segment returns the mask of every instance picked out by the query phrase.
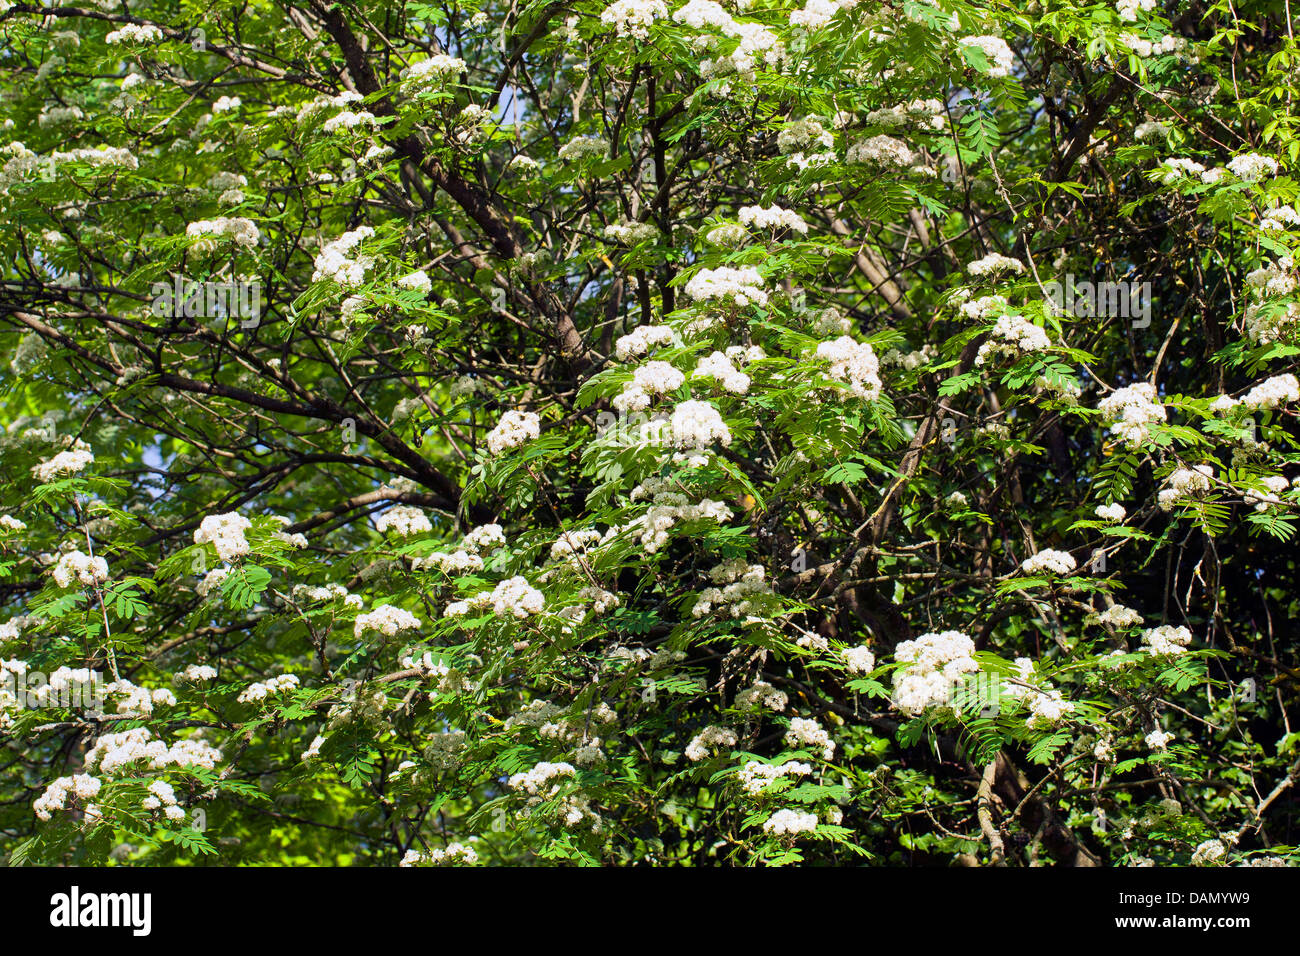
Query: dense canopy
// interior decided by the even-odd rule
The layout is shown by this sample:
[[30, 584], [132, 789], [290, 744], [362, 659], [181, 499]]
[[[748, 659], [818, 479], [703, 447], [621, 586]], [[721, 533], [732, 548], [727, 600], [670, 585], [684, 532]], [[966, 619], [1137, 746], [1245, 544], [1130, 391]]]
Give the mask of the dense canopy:
[[1281, 865], [1300, 859], [1296, 520], [1300, 509], [1298, 202], [1300, 59], [1284, 0], [979, 0], [465, 0], [461, 2], [218, 0], [0, 3], [0, 857], [13, 864]]

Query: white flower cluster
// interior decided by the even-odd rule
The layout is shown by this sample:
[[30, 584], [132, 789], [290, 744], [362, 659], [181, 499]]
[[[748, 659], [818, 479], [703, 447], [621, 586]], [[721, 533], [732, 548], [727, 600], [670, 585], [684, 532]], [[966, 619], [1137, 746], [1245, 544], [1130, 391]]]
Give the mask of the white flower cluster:
[[[118, 714], [136, 717], [146, 717], [152, 714], [155, 706], [174, 706], [177, 702], [175, 696], [169, 689], [149, 689], [140, 687], [125, 679], [121, 679], [104, 685], [104, 693], [106, 697], [119, 697], [115, 709]], [[90, 672], [84, 669], [73, 671], [61, 667], [50, 679], [49, 686], [56, 692], [70, 681], [85, 684], [90, 677]]]
[[321, 128], [322, 132], [328, 135], [343, 130], [352, 130], [362, 126], [374, 127], [378, 121], [375, 115], [367, 111], [354, 111], [346, 110], [336, 114], [325, 121]]
[[301, 533], [295, 533], [291, 534], [284, 531], [274, 532], [274, 539], [281, 541], [294, 548], [301, 549], [308, 547], [309, 542], [305, 535]]
[[730, 431], [717, 409], [707, 401], [689, 400], [680, 403], [675, 407], [670, 420], [671, 440], [673, 446], [681, 449], [702, 450], [708, 448], [715, 440], [724, 446], [729, 446], [732, 438]]
[[1158, 492], [1157, 499], [1158, 506], [1165, 511], [1172, 510], [1179, 502], [1210, 490], [1214, 467], [1210, 465], [1198, 465], [1191, 469], [1179, 468], [1173, 471], [1165, 480], [1165, 486]]
[[423, 853], [414, 849], [408, 850], [399, 863], [399, 867], [411, 867], [424, 863], [435, 866], [454, 865], [474, 865], [479, 859], [477, 852], [470, 846], [457, 842], [451, 842], [444, 848], [435, 848]]
[[1269, 210], [1261, 219], [1259, 226], [1260, 230], [1272, 230], [1283, 231], [1287, 228], [1300, 226], [1300, 213], [1292, 206], [1284, 204]]
[[463, 550], [452, 552], [440, 552], [412, 559], [412, 569], [418, 571], [433, 568], [449, 575], [478, 572], [483, 569], [484, 563], [481, 557], [477, 554]]
[[1131, 447], [1139, 446], [1147, 438], [1147, 424], [1166, 420], [1166, 409], [1157, 400], [1156, 387], [1149, 383], [1143, 382], [1115, 390], [1098, 404], [1099, 411], [1109, 420], [1113, 421], [1110, 431]]
[[581, 588], [577, 595], [579, 600], [590, 602], [593, 613], [599, 615], [619, 606], [622, 602], [618, 595], [595, 586], [589, 586]]
[[418, 629], [422, 622], [407, 610], [383, 603], [366, 614], [358, 615], [354, 623], [354, 636], [359, 638], [368, 630], [376, 631], [388, 637], [392, 637], [403, 631]]
[[1118, 523], [1123, 522], [1126, 516], [1126, 510], [1123, 505], [1117, 503], [1113, 503], [1108, 505], [1100, 505], [1096, 507], [1094, 511], [1095, 515], [1105, 521], [1112, 523]]
[[1001, 314], [1005, 312], [1008, 306], [1008, 301], [1004, 296], [993, 294], [963, 302], [960, 307], [961, 314], [966, 318], [974, 320], [985, 319], [995, 314]]
[[787, 121], [778, 134], [776, 142], [781, 153], [785, 154], [817, 148], [830, 149], [834, 143], [833, 136], [816, 117], [806, 117], [802, 119]]
[[[94, 167], [113, 166], [120, 166], [130, 169], [137, 169], [139, 165], [138, 160], [129, 149], [116, 147], [103, 146], [96, 148], [84, 147], [65, 152], [57, 151], [51, 154], [53, 161], [57, 165], [69, 162], [82, 162]], [[9, 145], [21, 147], [21, 143]]]
[[989, 77], [997, 78], [1009, 76], [1014, 65], [1012, 52], [1004, 40], [997, 36], [985, 35], [963, 37], [959, 42], [959, 46], [979, 49], [990, 63]]
[[[655, 553], [667, 543], [669, 538], [668, 531], [679, 523], [703, 520], [713, 520], [721, 524], [731, 519], [732, 513], [723, 503], [706, 498], [694, 504], [684, 495], [676, 492], [660, 491], [654, 494], [652, 506], [643, 514], [622, 528], [612, 528], [609, 534], [611, 538], [619, 533], [630, 532], [637, 535], [646, 553]], [[632, 500], [637, 500], [637, 489], [633, 490]]]
[[1051, 349], [1052, 345], [1049, 337], [1044, 329], [1019, 315], [1002, 315], [997, 320], [987, 341], [981, 345], [975, 360], [976, 365], [983, 365], [991, 358], [995, 360], [1001, 357], [1017, 357], [1023, 354]]
[[1063, 698], [1059, 690], [1041, 691], [1035, 690], [1029, 697], [1029, 705], [1030, 713], [1026, 720], [1027, 725], [1031, 727], [1042, 727], [1058, 723], [1066, 716], [1075, 710], [1074, 703]]
[[1242, 407], [1254, 410], [1275, 409], [1285, 404], [1300, 402], [1300, 382], [1295, 375], [1288, 373], [1272, 377], [1257, 385], [1244, 395], [1240, 401]]
[[901, 140], [885, 135], [878, 135], [855, 143], [850, 146], [846, 154], [846, 163], [877, 166], [911, 167], [917, 158], [915, 153]]
[[767, 789], [773, 782], [793, 776], [807, 776], [813, 772], [812, 766], [806, 763], [792, 761], [781, 765], [769, 764], [751, 760], [746, 763], [737, 774], [742, 790], [746, 795], [755, 796]]
[[928, 128], [932, 130], [941, 130], [946, 127], [947, 121], [943, 103], [936, 99], [916, 99], [909, 102], [875, 110], [868, 113], [865, 120], [868, 125], [891, 127], [914, 125]]
[[616, 0], [601, 13], [601, 22], [607, 26], [614, 26], [617, 36], [647, 40], [649, 27], [657, 20], [668, 16], [668, 8], [662, 0]]
[[212, 543], [220, 559], [229, 564], [239, 557], [249, 554], [251, 547], [245, 536], [245, 532], [251, 527], [251, 521], [235, 512], [206, 516], [194, 533], [194, 543], [199, 544]]
[[526, 704], [506, 721], [506, 729], [511, 729], [517, 726], [540, 728], [550, 722], [557, 716], [565, 713], [564, 708], [542, 699], [535, 699]]
[[433, 658], [432, 652], [426, 652], [419, 657], [409, 656], [402, 658], [401, 662], [402, 668], [418, 671], [423, 678], [444, 678], [451, 672], [451, 668], [440, 661], [436, 662]]
[[473, 395], [481, 389], [484, 383], [470, 375], [466, 374], [457, 378], [450, 388], [450, 395], [452, 399]]
[[68, 106], [46, 105], [38, 117], [38, 125], [43, 128], [62, 125], [83, 120], [85, 116], [84, 111], [78, 106]]
[[653, 222], [638, 222], [622, 219], [618, 222], [605, 226], [604, 233], [604, 238], [630, 246], [656, 239], [659, 235], [659, 228]]
[[1116, 9], [1122, 21], [1133, 22], [1137, 20], [1139, 10], [1149, 12], [1155, 10], [1155, 0], [1117, 0]]
[[530, 795], [548, 797], [556, 795], [560, 790], [560, 778], [573, 778], [577, 771], [571, 764], [564, 762], [554, 763], [541, 761], [527, 772], [514, 774], [509, 778], [508, 785], [511, 789], [520, 790]]
[[876, 662], [875, 655], [869, 647], [865, 645], [847, 647], [842, 650], [842, 655], [846, 664], [846, 668], [850, 674], [870, 674], [875, 668]]
[[403, 85], [414, 87], [426, 86], [439, 83], [445, 80], [457, 77], [466, 70], [466, 63], [462, 59], [444, 54], [437, 54], [413, 64], [402, 72]]
[[1046, 573], [1061, 575], [1068, 574], [1076, 569], [1077, 565], [1075, 560], [1069, 553], [1051, 549], [1043, 549], [1023, 561], [1021, 565], [1022, 571], [1027, 574], [1042, 574]]
[[669, 363], [662, 361], [651, 361], [635, 370], [632, 380], [627, 384], [621, 394], [612, 399], [611, 403], [615, 409], [625, 413], [644, 410], [650, 406], [653, 397], [665, 395], [679, 388], [685, 381], [685, 376]]
[[738, 223], [721, 223], [703, 232], [704, 241], [712, 245], [724, 248], [738, 248], [746, 243], [749, 238], [749, 231], [742, 225]]
[[644, 325], [635, 329], [629, 334], [619, 337], [615, 343], [615, 354], [618, 360], [625, 361], [647, 355], [655, 347], [671, 345], [674, 337], [672, 328], [666, 326]]
[[1169, 742], [1173, 740], [1175, 735], [1171, 733], [1163, 732], [1158, 728], [1146, 735], [1145, 741], [1150, 749], [1155, 750], [1162, 750], [1166, 749]]
[[483, 592], [469, 599], [449, 604], [443, 614], [448, 617], [462, 617], [472, 610], [491, 608], [495, 616], [521, 619], [531, 615], [542, 614], [545, 609], [545, 598], [542, 592], [533, 587], [521, 575], [500, 581], [491, 592]]
[[590, 158], [602, 158], [608, 153], [609, 144], [605, 139], [594, 136], [576, 136], [558, 150], [557, 155], [561, 161], [574, 163]]
[[264, 700], [268, 696], [292, 690], [298, 687], [300, 683], [299, 679], [296, 675], [284, 674], [270, 679], [264, 682], [254, 682], [244, 689], [238, 696], [237, 701], [241, 703], [247, 703]]
[[208, 180], [207, 187], [212, 193], [217, 194], [219, 204], [238, 204], [243, 202], [245, 198], [244, 188], [248, 185], [247, 177], [241, 174], [222, 171], [215, 174]]
[[1279, 170], [1279, 162], [1273, 158], [1254, 153], [1246, 153], [1237, 156], [1227, 163], [1227, 169], [1240, 179], [1247, 182], [1254, 182], [1264, 178], [1274, 176]]
[[825, 309], [810, 313], [810, 325], [812, 333], [818, 336], [826, 336], [838, 333], [847, 334], [853, 330], [853, 321], [836, 307], [832, 306]]
[[102, 786], [102, 782], [99, 778], [84, 773], [71, 776], [63, 776], [50, 783], [44, 792], [33, 804], [33, 809], [38, 819], [45, 821], [50, 820], [54, 811], [65, 809], [69, 795], [73, 795], [83, 801], [90, 801], [98, 794]]
[[802, 9], [792, 11], [788, 20], [792, 26], [801, 27], [808, 31], [819, 29], [828, 24], [835, 15], [842, 10], [851, 8], [857, 5], [858, 0], [808, 0]]
[[[1270, 476], [1262, 476], [1259, 480], [1266, 490], [1257, 490], [1244, 496], [1244, 503], [1254, 506], [1255, 510], [1259, 512], [1267, 511], [1273, 505], [1281, 504], [1283, 500], [1278, 496], [1293, 486], [1284, 476], [1278, 475]], [[1295, 486], [1300, 488], [1300, 483]]]
[[563, 608], [559, 611], [559, 615], [575, 625], [583, 623], [590, 612], [598, 617], [619, 606], [622, 602], [618, 595], [595, 586], [587, 586], [580, 589], [576, 597], [580, 603]]
[[1195, 866], [1208, 866], [1220, 862], [1226, 855], [1229, 848], [1223, 840], [1217, 838], [1204, 841], [1197, 846], [1193, 852], [1191, 862]]
[[[784, 48], [774, 33], [759, 23], [737, 21], [713, 0], [691, 0], [673, 14], [673, 19], [697, 30], [708, 28], [716, 30], [727, 36], [739, 39], [738, 45], [731, 55], [716, 61], [704, 60], [700, 63], [700, 74], [705, 77], [735, 72], [744, 75], [752, 74], [756, 67], [759, 53], [768, 66], [779, 66], [785, 55]], [[694, 44], [702, 50], [714, 46], [713, 38], [699, 37]]]
[[1146, 120], [1135, 127], [1134, 134], [1134, 139], [1140, 142], [1151, 139], [1164, 139], [1169, 134], [1169, 127], [1163, 123], [1153, 120]]
[[396, 279], [396, 284], [401, 288], [428, 294], [432, 288], [432, 282], [426, 271], [418, 270]]
[[701, 593], [692, 610], [692, 615], [698, 618], [710, 613], [716, 605], [726, 605], [732, 617], [746, 617], [755, 609], [753, 598], [773, 593], [771, 586], [765, 580], [765, 570], [761, 564], [748, 564], [742, 559], [735, 559], [719, 563], [709, 571], [709, 577], [715, 584], [724, 586], [707, 588]]
[[1133, 609], [1119, 604], [1114, 604], [1099, 614], [1095, 615], [1095, 620], [1099, 623], [1106, 624], [1116, 627], [1127, 627], [1141, 624], [1143, 619], [1140, 613]]
[[1162, 625], [1158, 627], [1145, 630], [1142, 635], [1143, 650], [1154, 656], [1169, 656], [1183, 653], [1191, 642], [1192, 636], [1189, 630], [1183, 626]]
[[715, 299], [733, 302], [737, 306], [755, 305], [764, 306], [768, 303], [768, 295], [764, 288], [764, 280], [755, 267], [732, 268], [723, 266], [716, 269], [701, 269], [687, 282], [684, 291], [689, 298], [699, 303]]
[[315, 283], [329, 278], [342, 288], [354, 288], [364, 283], [366, 273], [374, 263], [373, 256], [361, 256], [349, 259], [349, 254], [363, 241], [374, 236], [374, 230], [368, 226], [361, 226], [356, 229], [344, 233], [321, 248], [314, 260], [314, 271], [311, 281]]
[[1006, 272], [1020, 274], [1024, 273], [1024, 264], [1016, 258], [1004, 256], [998, 253], [989, 253], [980, 259], [968, 264], [967, 271], [970, 275], [980, 277]]
[[223, 753], [200, 738], [181, 739], [169, 746], [162, 741], [154, 739], [149, 728], [135, 728], [130, 730], [102, 735], [86, 753], [85, 765], [88, 770], [98, 769], [104, 776], [113, 776], [118, 770], [144, 760], [150, 769], [163, 769], [170, 766], [214, 768], [221, 759]]
[[399, 536], [404, 537], [432, 531], [432, 525], [427, 515], [417, 507], [399, 504], [390, 508], [376, 520], [376, 527], [381, 533], [390, 530]]
[[735, 707], [740, 710], [769, 709], [778, 713], [784, 711], [788, 704], [788, 695], [781, 691], [776, 689], [769, 683], [760, 680], [755, 682], [752, 686], [737, 693], [733, 702]]
[[443, 733], [435, 733], [429, 740], [429, 746], [425, 753], [425, 759], [436, 769], [442, 770], [451, 769], [459, 765], [462, 759], [460, 755], [465, 748], [466, 742], [466, 734], [461, 731], [452, 731]]
[[572, 562], [576, 555], [584, 553], [593, 546], [601, 542], [603, 537], [602, 533], [595, 529], [581, 529], [562, 532], [553, 544], [550, 550], [550, 559], [554, 562], [568, 561]]
[[507, 163], [506, 168], [511, 171], [517, 173], [522, 177], [531, 177], [540, 171], [541, 165], [538, 161], [527, 155], [522, 153], [518, 153]]
[[363, 156], [361, 162], [367, 165], [373, 165], [378, 164], [394, 154], [393, 148], [376, 144], [369, 147]]
[[167, 819], [178, 823], [185, 818], [185, 810], [178, 806], [174, 790], [171, 784], [163, 780], [155, 780], [148, 787], [150, 795], [142, 800], [141, 807], [148, 811], [162, 809]]
[[808, 746], [821, 749], [823, 759], [828, 760], [832, 759], [836, 748], [835, 742], [831, 741], [829, 733], [814, 719], [796, 717], [792, 719], [784, 737], [785, 742], [790, 746]]
[[344, 586], [335, 583], [331, 583], [324, 586], [316, 586], [301, 584], [295, 584], [292, 590], [292, 596], [295, 601], [305, 601], [309, 602], [343, 600], [346, 606], [359, 608], [364, 604], [360, 595], [350, 594]]
[[750, 386], [750, 377], [735, 368], [727, 354], [719, 351], [715, 351], [698, 362], [691, 376], [692, 381], [699, 380], [709, 380], [715, 382], [728, 392], [741, 395], [746, 394]]
[[1203, 164], [1186, 157], [1170, 157], [1162, 160], [1159, 166], [1154, 173], [1156, 179], [1166, 185], [1173, 185], [1185, 180], [1199, 178], [1203, 183], [1210, 184], [1221, 178], [1224, 172], [1220, 167], [1208, 171]]
[[40, 483], [48, 483], [61, 476], [79, 473], [94, 461], [94, 456], [87, 444], [77, 438], [73, 447], [61, 452], [33, 467], [32, 471]]
[[732, 747], [737, 744], [737, 734], [729, 728], [713, 725], [706, 727], [690, 741], [684, 752], [686, 757], [693, 762], [698, 762], [707, 758], [715, 751], [721, 748]]
[[496, 426], [487, 434], [486, 443], [490, 455], [497, 455], [504, 451], [521, 445], [530, 440], [538, 438], [540, 434], [540, 418], [536, 413], [513, 410], [508, 410], [502, 417]]
[[712, 0], [691, 0], [673, 14], [673, 20], [697, 30], [708, 28], [716, 29], [725, 32], [733, 27], [734, 19], [717, 3]]
[[743, 207], [738, 211], [738, 218], [741, 223], [757, 229], [786, 229], [801, 234], [806, 234], [809, 226], [798, 213], [774, 205], [767, 208], [755, 205]]
[[869, 401], [879, 398], [882, 388], [882, 383], [879, 377], [879, 362], [870, 344], [858, 342], [847, 334], [832, 341], [819, 343], [814, 358], [830, 363], [827, 373], [830, 377], [849, 385], [851, 393], [858, 398]]
[[197, 239], [193, 246], [196, 251], [203, 252], [215, 251], [221, 247], [220, 239], [224, 237], [238, 245], [247, 248], [252, 248], [256, 246], [260, 237], [259, 229], [251, 220], [241, 217], [219, 217], [212, 220], [201, 220], [189, 223], [186, 229], [186, 235], [192, 239]]
[[164, 35], [159, 27], [149, 24], [126, 24], [118, 29], [110, 32], [105, 37], [105, 43], [109, 45], [132, 43], [147, 44], [161, 41]]
[[[1281, 309], [1256, 301], [1247, 306], [1245, 317], [1248, 337], [1255, 342], [1266, 344], [1294, 334], [1300, 323], [1300, 304], [1291, 303]], [[1256, 299], [1289, 295], [1298, 287], [1293, 257], [1281, 257], [1276, 263], [1265, 262], [1262, 267], [1246, 275], [1246, 283]]]
[[814, 831], [819, 823], [816, 814], [787, 809], [783, 809], [774, 813], [763, 825], [764, 832], [778, 836], [793, 836], [799, 833]]
[[1074, 703], [1064, 699], [1060, 691], [1035, 686], [1034, 665], [1031, 659], [1021, 657], [1014, 662], [1017, 679], [1001, 682], [1000, 693], [1004, 698], [1026, 700], [1030, 711], [1025, 724], [1030, 727], [1043, 727], [1056, 724], [1076, 709]]
[[896, 660], [907, 665], [895, 671], [893, 681], [893, 703], [900, 711], [914, 716], [933, 706], [951, 706], [954, 686], [963, 679], [961, 675], [981, 670], [974, 658], [974, 642], [962, 632], [951, 630], [938, 633], [925, 633], [915, 640], [900, 642], [895, 649]]
[[109, 574], [108, 566], [105, 560], [100, 556], [91, 557], [78, 550], [73, 550], [60, 556], [51, 573], [56, 584], [61, 588], [70, 588], [75, 581], [87, 587], [100, 585], [107, 581]]
[[202, 683], [215, 680], [218, 675], [217, 669], [209, 665], [201, 665], [191, 664], [182, 671], [174, 675], [173, 680], [177, 683]]
[[503, 529], [500, 524], [490, 523], [473, 528], [463, 539], [464, 548], [477, 553], [484, 553], [493, 551], [506, 545], [506, 539]]

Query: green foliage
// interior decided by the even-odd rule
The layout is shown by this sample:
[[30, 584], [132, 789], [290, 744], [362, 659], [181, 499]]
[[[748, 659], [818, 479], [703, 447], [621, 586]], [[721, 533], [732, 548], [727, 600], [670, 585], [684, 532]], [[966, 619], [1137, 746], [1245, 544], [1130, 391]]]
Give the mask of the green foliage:
[[1298, 364], [1296, 50], [1282, 8], [1262, 0], [1135, 8], [1042, 1], [1031, 8], [935, 0], [847, 5], [652, 3], [196, 3], [151, 0], [45, 9], [0, 3], [6, 120], [0, 141], [0, 525], [0, 853], [9, 864], [949, 865], [990, 862], [989, 813], [1013, 864], [1293, 862], [1295, 806], [1261, 799], [1296, 772], [1296, 572]]

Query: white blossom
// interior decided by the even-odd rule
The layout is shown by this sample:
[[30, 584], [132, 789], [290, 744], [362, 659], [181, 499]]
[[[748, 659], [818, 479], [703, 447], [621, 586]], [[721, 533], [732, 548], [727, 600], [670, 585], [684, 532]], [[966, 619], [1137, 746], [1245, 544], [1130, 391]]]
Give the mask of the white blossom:
[[389, 637], [394, 636], [403, 631], [418, 629], [422, 623], [410, 611], [390, 605], [384, 604], [365, 614], [358, 615], [354, 623], [354, 635], [359, 638], [367, 631], [372, 630]]
[[235, 559], [250, 553], [251, 547], [245, 536], [245, 532], [251, 527], [251, 521], [237, 513], [231, 512], [226, 514], [206, 516], [194, 533], [194, 542], [198, 544], [211, 543], [222, 561], [231, 564]]
[[1050, 549], [1044, 549], [1023, 561], [1021, 567], [1025, 574], [1040, 574], [1047, 573], [1061, 575], [1068, 574], [1076, 569], [1077, 565], [1074, 558], [1066, 552]]
[[55, 583], [61, 588], [70, 588], [75, 581], [87, 587], [100, 585], [107, 581], [109, 574], [108, 564], [101, 556], [90, 557], [77, 549], [61, 555], [51, 572]]
[[850, 336], [846, 335], [829, 342], [823, 342], [818, 345], [815, 355], [816, 359], [830, 363], [826, 373], [832, 378], [849, 385], [851, 394], [868, 402], [879, 398], [882, 388], [882, 383], [879, 377], [879, 362], [871, 346], [867, 343], [859, 343]]
[[650, 26], [658, 19], [668, 17], [667, 5], [661, 0], [616, 0], [601, 13], [601, 22], [608, 26], [614, 27], [618, 36], [644, 40], [648, 39]]
[[521, 445], [530, 440], [538, 438], [540, 434], [540, 419], [537, 414], [523, 411], [509, 410], [502, 417], [495, 428], [487, 435], [486, 442], [489, 453], [495, 456], [507, 450]]

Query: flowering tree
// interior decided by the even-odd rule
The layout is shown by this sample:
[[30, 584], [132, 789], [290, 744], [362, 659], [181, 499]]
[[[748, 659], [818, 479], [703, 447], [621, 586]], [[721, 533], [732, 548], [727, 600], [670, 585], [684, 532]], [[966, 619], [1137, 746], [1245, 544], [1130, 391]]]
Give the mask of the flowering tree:
[[1282, 2], [971, 3], [964, 0], [640, 0], [498, 3], [90, 0], [52, 5], [0, 2], [5, 117], [0, 141], [0, 409], [0, 732], [0, 841], [9, 862], [513, 863], [1076, 865], [1285, 863], [1296, 839], [1296, 702], [1297, 332], [1297, 50]]

